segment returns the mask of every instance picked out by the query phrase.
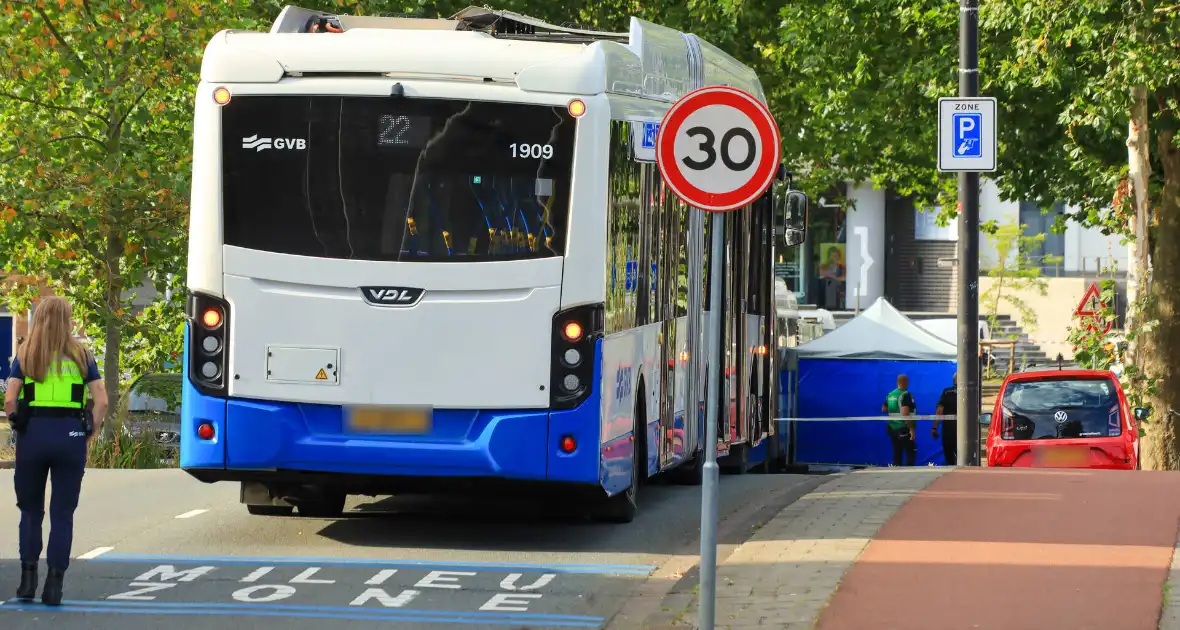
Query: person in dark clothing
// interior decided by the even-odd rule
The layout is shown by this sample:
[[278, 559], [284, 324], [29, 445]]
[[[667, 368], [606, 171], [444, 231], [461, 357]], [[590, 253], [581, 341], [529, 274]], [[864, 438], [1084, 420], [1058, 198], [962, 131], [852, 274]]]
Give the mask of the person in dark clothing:
[[[49, 510], [51, 524], [47, 552], [48, 571], [42, 594], [42, 604], [56, 607], [62, 603], [64, 574], [69, 565], [73, 538], [74, 514], [78, 504], [88, 451], [88, 440], [92, 439], [108, 408], [108, 399], [94, 356], [72, 336], [70, 304], [62, 297], [46, 297], [37, 305], [28, 339], [20, 346], [12, 363], [5, 396], [5, 411], [17, 437], [14, 470], [15, 493], [20, 514], [19, 530], [20, 582], [16, 595], [18, 600], [33, 600], [37, 586], [39, 557], [43, 549], [46, 483], [51, 479], [52, 489]], [[93, 401], [93, 411], [87, 411], [88, 399]]]
[[[951, 466], [957, 465], [957, 422], [952, 419], [943, 424], [941, 440], [946, 465]], [[957, 411], [957, 373], [952, 378], [952, 386], [943, 390], [937, 404], [936, 415], [955, 415]], [[935, 420], [932, 429], [932, 437], [937, 439], [939, 435], [939, 427], [942, 422], [941, 420]]]
[[888, 394], [886, 401], [882, 406], [882, 411], [892, 416], [900, 416], [904, 419], [892, 419], [887, 422], [887, 431], [892, 444], [894, 466], [914, 466], [916, 462], [916, 422], [912, 420], [905, 420], [904, 417], [914, 415], [916, 405], [912, 395], [908, 390], [908, 377], [900, 374], [897, 378], [897, 388]]

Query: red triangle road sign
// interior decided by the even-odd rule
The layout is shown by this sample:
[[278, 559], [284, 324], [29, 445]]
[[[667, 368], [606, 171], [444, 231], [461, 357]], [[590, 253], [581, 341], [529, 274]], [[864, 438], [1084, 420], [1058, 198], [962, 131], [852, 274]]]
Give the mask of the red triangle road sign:
[[1090, 284], [1078, 305], [1074, 313], [1079, 316], [1095, 316], [1101, 308], [1105, 306], [1101, 301], [1097, 281]]

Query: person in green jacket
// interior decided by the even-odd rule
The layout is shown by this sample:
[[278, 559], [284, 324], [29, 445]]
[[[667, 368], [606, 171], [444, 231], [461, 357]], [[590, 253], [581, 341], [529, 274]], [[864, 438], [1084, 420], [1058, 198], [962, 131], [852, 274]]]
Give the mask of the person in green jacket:
[[[887, 422], [887, 432], [892, 443], [893, 459], [893, 466], [914, 466], [916, 462], [916, 422], [912, 420], [892, 419]], [[912, 395], [908, 390], [908, 377], [904, 374], [897, 377], [897, 388], [889, 393], [885, 402], [882, 406], [882, 412], [902, 418], [913, 415], [915, 411], [916, 405]]]

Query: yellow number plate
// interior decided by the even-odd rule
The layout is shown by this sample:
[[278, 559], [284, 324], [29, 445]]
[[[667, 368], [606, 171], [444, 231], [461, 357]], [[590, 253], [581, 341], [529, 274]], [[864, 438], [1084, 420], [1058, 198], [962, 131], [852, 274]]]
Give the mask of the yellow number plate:
[[1039, 465], [1049, 467], [1078, 467], [1087, 465], [1089, 461], [1089, 448], [1083, 448], [1063, 446], [1054, 447], [1050, 446], [1042, 449], [1039, 453]]
[[432, 422], [432, 413], [430, 408], [355, 407], [347, 410], [345, 417], [346, 427], [353, 432], [370, 433], [424, 434], [429, 432]]

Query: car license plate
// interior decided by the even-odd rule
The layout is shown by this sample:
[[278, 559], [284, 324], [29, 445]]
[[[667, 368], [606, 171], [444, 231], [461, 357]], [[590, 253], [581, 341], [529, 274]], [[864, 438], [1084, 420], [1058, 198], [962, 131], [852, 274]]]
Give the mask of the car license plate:
[[1056, 446], [1058, 447], [1048, 447], [1040, 449], [1038, 460], [1039, 465], [1049, 467], [1075, 467], [1084, 466], [1089, 463], [1089, 448], [1077, 447]]
[[429, 432], [432, 424], [432, 412], [431, 408], [409, 407], [352, 407], [347, 410], [345, 420], [347, 428], [354, 433], [424, 434]]

